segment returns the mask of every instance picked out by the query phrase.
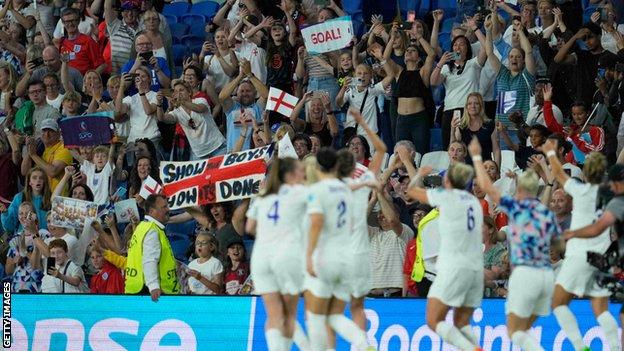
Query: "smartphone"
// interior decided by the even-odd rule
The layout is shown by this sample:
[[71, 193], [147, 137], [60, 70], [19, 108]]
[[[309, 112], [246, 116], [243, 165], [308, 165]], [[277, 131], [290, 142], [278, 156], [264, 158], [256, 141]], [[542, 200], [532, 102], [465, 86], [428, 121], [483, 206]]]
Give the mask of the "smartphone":
[[438, 187], [442, 185], [442, 177], [439, 175], [427, 175], [423, 180], [423, 182], [426, 187], [433, 188]]
[[412, 22], [402, 22], [404, 23], [400, 23], [399, 28], [401, 30], [410, 30], [412, 28], [413, 24]]
[[80, 172], [80, 163], [76, 161], [72, 163], [73, 168], [74, 166], [75, 172], [76, 174]]
[[206, 35], [206, 41], [211, 42], [209, 43], [214, 44], [215, 40], [214, 37], [214, 33], [212, 32], [208, 32]]
[[608, 9], [606, 8], [601, 8], [599, 9], [600, 17], [600, 21], [606, 21], [608, 17]]
[[28, 61], [31, 63], [36, 67], [38, 67], [44, 64], [43, 58], [42, 57], [38, 57]]
[[153, 57], [153, 53], [152, 51], [148, 51], [140, 54], [138, 55], [146, 61], [149, 62], [149, 60]]
[[56, 262], [55, 257], [49, 257], [47, 258], [46, 271], [47, 274], [47, 271], [53, 268], [55, 268], [55, 264]]
[[451, 55], [451, 60], [455, 61], [460, 59], [461, 57], [460, 53], [456, 52], [452, 52]]
[[598, 78], [603, 79], [605, 78], [606, 74], [606, 69], [602, 68], [599, 68], [598, 71]]
[[617, 63], [615, 66], [615, 71], [621, 73], [623, 73], [624, 71], [624, 63]]

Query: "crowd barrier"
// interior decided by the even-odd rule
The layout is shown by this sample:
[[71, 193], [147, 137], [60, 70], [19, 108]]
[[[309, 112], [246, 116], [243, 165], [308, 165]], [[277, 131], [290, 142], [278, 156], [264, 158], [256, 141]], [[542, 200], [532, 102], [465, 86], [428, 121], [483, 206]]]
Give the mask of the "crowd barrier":
[[[245, 351], [266, 350], [263, 327], [266, 315], [261, 298], [257, 297], [163, 296], [156, 304], [147, 296], [99, 295], [33, 295], [4, 293], [3, 316], [11, 315], [11, 323], [7, 330], [7, 320], [3, 321], [3, 342], [7, 345], [7, 332], [11, 333], [11, 350], [103, 350], [107, 351], [128, 350], [154, 351], [163, 350], [192, 350]], [[454, 349], [443, 343], [425, 324], [425, 299], [368, 299], [365, 305], [369, 325], [367, 334], [371, 344], [381, 351], [435, 350], [445, 351]], [[472, 324], [484, 350], [516, 351], [506, 334], [503, 299], [483, 300], [482, 307], [474, 312]], [[608, 350], [603, 333], [597, 326], [588, 301], [578, 300], [570, 305], [578, 320], [585, 342], [594, 350]], [[573, 350], [552, 315], [538, 320], [532, 331], [546, 351]], [[346, 342], [339, 340], [337, 350], [351, 350]], [[610, 310], [616, 317], [619, 312], [620, 304], [610, 304]], [[300, 305], [299, 316], [303, 326], [303, 306]], [[9, 297], [11, 309], [7, 309]]]

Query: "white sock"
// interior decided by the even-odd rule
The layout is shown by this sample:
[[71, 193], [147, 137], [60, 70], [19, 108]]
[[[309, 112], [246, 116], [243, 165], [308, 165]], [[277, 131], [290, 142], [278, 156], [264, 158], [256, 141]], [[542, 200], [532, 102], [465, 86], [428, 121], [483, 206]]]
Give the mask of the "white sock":
[[460, 329], [460, 332], [470, 341], [474, 344], [478, 346], [479, 344], [479, 342], [473, 332], [472, 328], [470, 324], [468, 324]]
[[302, 351], [310, 351], [311, 349], [310, 343], [307, 336], [304, 331], [302, 326], [301, 325], [298, 321], [295, 321], [295, 326], [292, 340], [293, 340], [297, 347]]
[[544, 350], [535, 339], [530, 336], [527, 332], [523, 331], [515, 331], [512, 336], [512, 342], [523, 350], [526, 351], [544, 351]]
[[289, 351], [291, 350], [293, 342], [293, 340], [292, 338], [288, 338], [284, 336], [283, 339], [284, 350]]
[[326, 316], [313, 313], [307, 312], [308, 317], [307, 320], [308, 332], [311, 348], [312, 351], [325, 351], [327, 346]]
[[561, 305], [553, 309], [553, 314], [554, 314], [560, 326], [565, 333], [576, 351], [582, 350], [585, 346], [575, 317], [567, 305]]
[[267, 342], [268, 350], [271, 351], [282, 351], [284, 345], [283, 340], [283, 336], [280, 330], [273, 328], [265, 330], [265, 337]]
[[476, 345], [473, 345], [470, 340], [465, 337], [456, 327], [441, 320], [436, 326], [435, 332], [446, 342], [462, 350], [467, 351], [473, 351], [476, 347]]
[[346, 340], [356, 347], [356, 349], [364, 351], [368, 346], [367, 340], [365, 332], [358, 327], [353, 321], [347, 318], [341, 314], [331, 314], [328, 319], [329, 324], [334, 331], [335, 331]]
[[617, 321], [615, 319], [609, 312], [610, 311], [606, 311], [597, 317], [597, 321], [602, 328], [605, 335], [610, 348], [613, 351], [618, 351], [620, 350]]

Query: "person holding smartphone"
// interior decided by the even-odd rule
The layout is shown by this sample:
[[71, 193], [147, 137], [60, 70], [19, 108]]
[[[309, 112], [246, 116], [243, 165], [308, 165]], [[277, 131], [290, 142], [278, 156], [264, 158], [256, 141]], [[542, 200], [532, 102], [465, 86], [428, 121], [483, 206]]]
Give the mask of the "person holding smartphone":
[[46, 265], [46, 273], [42, 280], [41, 291], [44, 293], [85, 293], [89, 291], [86, 282], [82, 268], [69, 259], [67, 243], [62, 239], [55, 239], [50, 242], [49, 247], [50, 256]]
[[90, 70], [94, 70], [101, 74], [106, 69], [106, 65], [102, 56], [99, 44], [93, 38], [88, 35], [81, 33], [78, 28], [80, 21], [80, 15], [77, 9], [67, 8], [61, 13], [61, 18], [67, 34], [59, 40], [59, 49], [62, 55], [67, 57], [69, 66], [75, 68], [83, 75]]
[[41, 265], [41, 252], [34, 243], [33, 236], [39, 231], [40, 223], [36, 216], [34, 204], [25, 201], [19, 206], [18, 219], [23, 228], [9, 243], [9, 248], [5, 268], [5, 274], [12, 276], [11, 283], [11, 291], [15, 292], [36, 293], [41, 291], [41, 282], [43, 275]]
[[[138, 69], [143, 67], [149, 72], [150, 82], [150, 90], [157, 91], [161, 89], [170, 87], [171, 79], [171, 73], [166, 59], [154, 55], [152, 40], [145, 34], [138, 34], [135, 40], [135, 48], [137, 55], [135, 59], [127, 61], [125, 65], [121, 69], [122, 74], [128, 73], [135, 74]], [[134, 85], [127, 88], [126, 95], [133, 95], [137, 93], [138, 89], [139, 88]]]

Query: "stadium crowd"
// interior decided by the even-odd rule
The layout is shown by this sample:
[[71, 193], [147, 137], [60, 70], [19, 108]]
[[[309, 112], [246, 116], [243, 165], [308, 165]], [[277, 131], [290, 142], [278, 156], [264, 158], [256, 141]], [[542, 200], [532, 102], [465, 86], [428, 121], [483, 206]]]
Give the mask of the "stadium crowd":
[[[567, 176], [590, 182], [593, 170], [617, 163], [624, 145], [624, 131], [620, 123], [624, 110], [624, 5], [618, 0], [520, 0], [517, 5], [496, 1], [432, 1], [432, 8], [413, 7], [421, 2], [406, 2], [386, 19], [358, 1], [239, 0], [165, 3], [157, 0], [92, 0], [45, 1], [5, 0], [0, 9], [0, 198], [3, 274], [15, 293], [66, 292], [123, 293], [125, 268], [137, 264], [128, 249], [132, 235], [146, 215], [160, 220], [176, 259], [188, 265], [180, 292], [198, 294], [247, 294], [253, 291], [249, 261], [254, 238], [244, 230], [249, 199], [163, 213], [161, 199], [139, 195], [148, 176], [160, 182], [159, 160], [197, 160], [267, 145], [288, 135], [300, 160], [314, 156], [321, 147], [348, 148], [360, 165], [371, 166], [381, 182], [368, 201], [371, 279], [369, 296], [426, 296], [435, 275], [440, 233], [436, 231], [439, 211], [408, 196], [408, 187], [420, 166], [431, 166], [435, 171], [423, 180], [426, 187], [439, 187], [450, 165], [472, 162], [467, 147], [475, 136], [481, 144], [484, 169], [502, 195], [514, 195], [519, 172], [532, 168], [540, 177], [540, 200], [553, 212], [562, 231], [570, 227], [572, 199], [548, 164], [543, 145], [548, 140], [556, 141], [556, 156]], [[483, 211], [484, 297], [507, 297], [510, 263], [505, 234], [509, 218], [475, 181], [466, 188], [478, 198]], [[56, 226], [51, 210], [57, 195], [104, 205], [135, 198], [140, 212], [124, 224], [110, 212], [92, 223], [70, 228]], [[113, 144], [67, 149], [62, 142], [60, 118], [113, 110], [115, 136]], [[306, 52], [300, 29], [351, 14], [355, 35], [349, 48], [316, 55]], [[290, 117], [265, 111], [270, 86], [300, 98]], [[549, 255], [554, 268], [562, 262], [564, 251], [554, 246]], [[361, 111], [361, 118], [349, 112], [349, 107]]]

